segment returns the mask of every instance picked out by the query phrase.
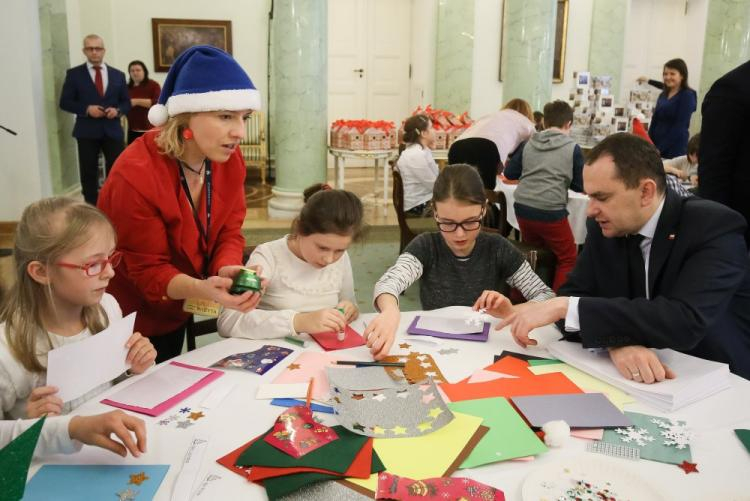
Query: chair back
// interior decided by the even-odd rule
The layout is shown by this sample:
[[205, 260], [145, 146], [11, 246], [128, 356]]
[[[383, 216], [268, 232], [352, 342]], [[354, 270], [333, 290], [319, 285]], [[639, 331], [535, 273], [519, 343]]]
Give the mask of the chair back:
[[391, 167], [393, 186], [392, 196], [394, 208], [397, 218], [400, 231], [400, 243], [399, 254], [401, 254], [406, 246], [416, 235], [412, 232], [407, 223], [404, 208], [404, 196], [403, 181], [399, 172], [392, 162]]
[[254, 111], [246, 122], [246, 132], [245, 136], [240, 143], [240, 149], [247, 167], [257, 167], [260, 171], [262, 184], [266, 184], [266, 176], [268, 165], [268, 152], [266, 139], [265, 122], [265, 116], [263, 112], [259, 111]]

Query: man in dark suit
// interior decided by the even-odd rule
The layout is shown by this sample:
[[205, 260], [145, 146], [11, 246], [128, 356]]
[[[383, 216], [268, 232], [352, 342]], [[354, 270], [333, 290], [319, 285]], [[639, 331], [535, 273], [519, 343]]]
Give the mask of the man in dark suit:
[[[720, 78], [711, 87], [703, 100], [702, 111], [702, 124], [699, 155], [698, 178], [699, 183], [698, 194], [702, 197], [722, 203], [738, 211], [750, 222], [750, 149], [746, 143], [750, 130], [747, 119], [750, 112], [750, 62], [746, 62]], [[750, 247], [750, 228], [745, 233], [746, 244]]]
[[526, 304], [500, 325], [510, 325], [513, 336], [521, 345], [536, 344], [527, 336], [531, 329], [556, 321], [566, 339], [580, 341], [586, 348], [607, 348], [614, 364], [625, 378], [650, 383], [676, 376], [658, 360], [651, 348], [669, 348], [707, 359], [728, 363], [732, 372], [750, 379], [750, 264], [743, 236], [747, 225], [741, 215], [723, 205], [695, 197], [683, 198], [666, 188], [665, 175], [658, 150], [651, 144], [633, 135], [622, 133], [608, 137], [591, 150], [583, 172], [584, 188], [590, 197], [587, 239], [574, 269], [559, 292], [560, 297], [537, 304]]
[[123, 149], [123, 132], [120, 121], [120, 116], [127, 113], [131, 106], [124, 73], [103, 63], [105, 51], [103, 40], [98, 35], [88, 35], [83, 42], [83, 50], [88, 62], [68, 70], [60, 98], [60, 108], [77, 116], [72, 135], [77, 139], [81, 185], [84, 198], [87, 202], [96, 205], [98, 193], [98, 158], [100, 151], [104, 154], [107, 173]]

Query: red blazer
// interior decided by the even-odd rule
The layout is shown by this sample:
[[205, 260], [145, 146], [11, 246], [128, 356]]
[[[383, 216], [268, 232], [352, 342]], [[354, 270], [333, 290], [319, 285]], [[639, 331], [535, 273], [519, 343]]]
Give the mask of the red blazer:
[[[199, 231], [196, 225], [190, 204], [180, 182], [178, 166], [175, 160], [159, 153], [154, 140], [159, 131], [155, 128], [131, 144], [117, 159], [99, 195], [98, 206], [111, 220], [117, 232], [117, 247], [124, 255], [107, 290], [118, 300], [124, 315], [137, 310], [136, 329], [146, 336], [156, 336], [170, 333], [184, 324], [190, 316], [181, 310], [183, 301], [167, 298], [167, 285], [174, 276], [183, 273], [197, 278], [201, 276], [205, 258], [201, 248]], [[209, 250], [212, 254], [209, 266], [209, 274], [214, 276], [223, 265], [242, 265], [242, 253], [245, 242], [240, 230], [246, 213], [244, 187], [246, 170], [239, 148], [226, 163], [212, 163], [212, 217], [209, 238]], [[206, 201], [204, 188], [198, 211], [205, 228]]]

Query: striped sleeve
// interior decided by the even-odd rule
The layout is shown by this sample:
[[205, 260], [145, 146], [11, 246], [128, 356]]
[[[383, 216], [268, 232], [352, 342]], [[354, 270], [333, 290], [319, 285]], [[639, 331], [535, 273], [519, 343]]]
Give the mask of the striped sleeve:
[[516, 272], [507, 279], [507, 283], [512, 287], [518, 289], [527, 301], [544, 301], [556, 297], [555, 293], [546, 285], [532, 269], [528, 262], [524, 260]]
[[415, 256], [409, 253], [403, 253], [398, 258], [395, 264], [388, 269], [381, 277], [375, 285], [373, 296], [373, 302], [376, 310], [378, 310], [376, 302], [377, 298], [382, 294], [390, 294], [398, 300], [400, 294], [421, 277], [423, 270], [423, 265]]

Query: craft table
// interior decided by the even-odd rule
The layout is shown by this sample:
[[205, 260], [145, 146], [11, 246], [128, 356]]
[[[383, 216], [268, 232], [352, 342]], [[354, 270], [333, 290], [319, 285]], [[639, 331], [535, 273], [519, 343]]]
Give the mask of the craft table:
[[[587, 218], [586, 213], [589, 200], [588, 195], [570, 190], [568, 190], [568, 200], [567, 209], [569, 214], [568, 218], [575, 241], [577, 245], [582, 245], [585, 241], [587, 231], [586, 228], [586, 222]], [[498, 177], [495, 189], [496, 192], [502, 192], [505, 196], [508, 208], [506, 216], [507, 221], [515, 230], [520, 230], [518, 222], [515, 214], [514, 203], [514, 194], [518, 183], [512, 184], [505, 183]]]
[[353, 158], [374, 161], [374, 181], [377, 186], [378, 179], [378, 170], [382, 165], [383, 177], [383, 214], [387, 216], [387, 210], [390, 194], [388, 189], [389, 167], [388, 161], [392, 158], [397, 157], [398, 153], [398, 149], [382, 150], [352, 150], [333, 148], [329, 147], [328, 151], [334, 158], [334, 163], [336, 183], [336, 188], [340, 189], [344, 189], [345, 177], [345, 166], [346, 158]]
[[[159, 418], [138, 415], [147, 423], [148, 452], [138, 459], [121, 457], [97, 448], [85, 447], [75, 455], [45, 457], [45, 464], [169, 464], [170, 468], [154, 499], [161, 501], [171, 500], [175, 481], [189, 445], [194, 437], [208, 438], [209, 443], [193, 487], [197, 488], [210, 475], [214, 476], [203, 492], [191, 499], [213, 501], [223, 499], [266, 499], [265, 490], [217, 464], [216, 460], [270, 428], [283, 409], [254, 399], [258, 384], [272, 382], [298, 355], [294, 352], [264, 375], [260, 376], [238, 370], [226, 370], [225, 375], [188, 398], [166, 414], [172, 414], [182, 407], [198, 408], [207, 395], [231, 386], [231, 393], [215, 408], [202, 410], [206, 416], [187, 429], [176, 429], [159, 425]], [[695, 435], [691, 445], [693, 463], [697, 463], [700, 473], [687, 475], [678, 466], [645, 460], [635, 461], [607, 458], [659, 490], [665, 500], [746, 500], [749, 492], [747, 476], [750, 471], [750, 456], [732, 431], [736, 428], [750, 428], [750, 381], [731, 375], [732, 388], [670, 414], [639, 403], [627, 405], [624, 409], [686, 420]], [[437, 345], [418, 341], [416, 336], [405, 336], [405, 329], [419, 312], [402, 313], [397, 340], [391, 354], [406, 354], [411, 350], [431, 354], [448, 380], [454, 382], [493, 362], [493, 356], [504, 350], [545, 355], [545, 349], [523, 350], [513, 342], [507, 329], [498, 332], [492, 329], [487, 343], [441, 339]], [[453, 476], [466, 476], [502, 489], [508, 501], [520, 500], [524, 478], [537, 468], [579, 455], [596, 460], [602, 456], [584, 451], [587, 440], [570, 438], [564, 448], [552, 449], [529, 462], [507, 461], [456, 472]], [[265, 343], [293, 348], [297, 353], [303, 349], [279, 339], [254, 340], [226, 339], [180, 356], [176, 360], [206, 367], [231, 354], [255, 350]], [[138, 378], [134, 377], [78, 408], [75, 413], [92, 415], [114, 409], [98, 401]], [[542, 343], [559, 337], [555, 327], [547, 326], [533, 333]], [[351, 325], [359, 332], [374, 314], [368, 314]], [[453, 307], [442, 315], [465, 315], [468, 309]], [[367, 354], [365, 346], [333, 353]], [[335, 416], [319, 413], [325, 424], [335, 424]], [[459, 353], [439, 354], [442, 348], [457, 348]], [[41, 463], [35, 462], [29, 472], [34, 475]], [[399, 342], [412, 345], [407, 349], [399, 349]], [[307, 350], [321, 350], [314, 342]]]

